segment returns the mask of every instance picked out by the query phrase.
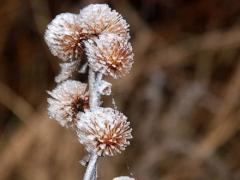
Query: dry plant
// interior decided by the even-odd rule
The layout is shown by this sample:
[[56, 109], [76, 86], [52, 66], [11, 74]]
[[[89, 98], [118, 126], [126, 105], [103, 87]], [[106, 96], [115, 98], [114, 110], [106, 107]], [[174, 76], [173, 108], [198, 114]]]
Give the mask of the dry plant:
[[[240, 5], [239, 0], [210, 0], [193, 1], [173, 0], [167, 1], [127, 0], [125, 1], [107, 1], [111, 7], [121, 13], [131, 25], [131, 40], [137, 62], [131, 70], [131, 74], [117, 80], [106, 77], [107, 81], [112, 83], [112, 95], [116, 98], [118, 107], [131, 121], [134, 139], [124, 153], [119, 156], [98, 158], [98, 179], [108, 180], [119, 175], [129, 174], [140, 180], [194, 180], [198, 179], [211, 180], [240, 180], [240, 127], [239, 115], [240, 99], [240, 32], [239, 19]], [[55, 15], [61, 12], [75, 12], [78, 17], [79, 6], [83, 7], [90, 1], [82, 0], [72, 1], [32, 0], [26, 1], [8, 0], [2, 2], [0, 9], [1, 24], [0, 33], [0, 117], [1, 121], [0, 130], [0, 180], [71, 180], [82, 179], [85, 169], [79, 165], [78, 160], [83, 158], [86, 152], [72, 129], [71, 119], [76, 121], [78, 116], [72, 116], [73, 109], [69, 109], [66, 121], [60, 121], [70, 128], [63, 128], [54, 121], [49, 119], [46, 110], [46, 89], [52, 89], [53, 80], [59, 69], [59, 62], [63, 73], [55, 79], [61, 84], [67, 80], [60, 80], [65, 78], [76, 83], [76, 87], [81, 86], [81, 90], [77, 91], [77, 96], [82, 95], [82, 106], [74, 106], [82, 111], [90, 110], [87, 98], [89, 98], [88, 73], [80, 74], [75, 67], [82, 67], [81, 72], [90, 71], [85, 67], [87, 53], [82, 45], [76, 50], [84, 53], [79, 57], [74, 60], [58, 61], [50, 52], [42, 38], [47, 25]], [[102, 107], [111, 107], [112, 99], [107, 96], [100, 96], [103, 102]], [[74, 95], [75, 88], [64, 95]], [[95, 0], [94, 3], [103, 3], [103, 0]], [[89, 46], [97, 47], [89, 42]], [[68, 52], [67, 48], [62, 52]]]
[[[78, 136], [79, 142], [83, 145], [90, 155], [81, 162], [87, 167], [83, 180], [93, 180], [97, 179], [97, 158], [103, 156], [113, 156], [121, 152], [130, 144], [129, 139], [132, 139], [130, 124], [124, 114], [118, 111], [116, 107], [112, 108], [108, 107], [101, 107], [101, 95], [111, 95], [111, 90], [112, 84], [104, 80], [104, 76], [109, 76], [118, 79], [130, 72], [133, 62], [133, 56], [132, 47], [129, 42], [130, 36], [128, 31], [129, 26], [122, 16], [114, 10], [111, 10], [107, 4], [91, 4], [81, 10], [79, 14], [66, 13], [58, 14], [47, 27], [45, 34], [45, 40], [52, 54], [61, 59], [61, 72], [55, 79], [57, 86], [54, 90], [47, 92], [51, 96], [48, 100], [49, 105], [48, 110], [50, 118], [54, 119], [62, 126], [68, 128], [72, 128]], [[74, 72], [79, 72], [84, 74], [88, 73], [88, 82], [86, 83], [74, 79]], [[116, 179], [129, 179], [126, 177], [120, 177]]]

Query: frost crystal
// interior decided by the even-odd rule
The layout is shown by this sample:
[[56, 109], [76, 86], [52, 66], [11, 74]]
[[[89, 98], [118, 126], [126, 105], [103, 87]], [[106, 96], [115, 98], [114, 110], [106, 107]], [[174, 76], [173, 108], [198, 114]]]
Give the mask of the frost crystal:
[[61, 71], [59, 75], [55, 77], [55, 81], [58, 83], [59, 83], [68, 79], [72, 77], [73, 73], [78, 70], [78, 65], [79, 67], [80, 62], [78, 59], [77, 61], [73, 61], [68, 63], [62, 63], [60, 64], [61, 70]]
[[85, 31], [81, 28], [79, 23], [78, 22], [78, 16], [77, 14], [67, 13], [64, 13], [57, 15], [47, 27], [47, 29], [45, 33], [45, 40], [52, 54], [58, 57], [64, 61], [68, 61], [80, 59], [80, 57], [83, 52], [82, 39], [85, 39], [87, 35], [86, 35]]
[[129, 31], [129, 27], [128, 23], [124, 20], [122, 16], [114, 10], [111, 10], [109, 6], [106, 4], [92, 4], [80, 10], [79, 19], [82, 28], [83, 28], [89, 33], [93, 35], [99, 35], [103, 33], [113, 33], [124, 38], [128, 40], [130, 37], [128, 31]]
[[72, 80], [67, 80], [61, 84], [56, 87], [52, 92], [48, 92], [51, 97], [47, 99], [49, 104], [48, 110], [50, 118], [52, 118], [59, 122], [63, 127], [68, 127], [73, 125], [77, 119], [77, 114], [82, 111], [89, 108], [88, 99], [87, 84]]
[[129, 123], [126, 116], [120, 112], [111, 108], [100, 108], [100, 107], [92, 111], [88, 110], [83, 114], [79, 118], [77, 125], [77, 130], [80, 142], [84, 145], [87, 151], [96, 153], [100, 156], [112, 156], [124, 150], [130, 143], [129, 141], [132, 137], [131, 133], [132, 129], [129, 127]]
[[117, 79], [123, 76], [128, 73], [131, 69], [133, 62], [133, 56], [132, 47], [130, 43], [129, 43], [124, 39], [117, 36], [113, 34], [103, 34], [98, 37], [100, 38], [96, 38], [93, 40], [89, 40], [84, 42], [85, 44], [86, 54], [87, 54], [90, 67], [96, 71], [98, 71], [106, 75], [109, 75], [116, 79]]
[[98, 90], [97, 88], [98, 92], [102, 95], [106, 95], [109, 96], [111, 94], [111, 90], [112, 84], [106, 81], [102, 80], [101, 80], [98, 86]]

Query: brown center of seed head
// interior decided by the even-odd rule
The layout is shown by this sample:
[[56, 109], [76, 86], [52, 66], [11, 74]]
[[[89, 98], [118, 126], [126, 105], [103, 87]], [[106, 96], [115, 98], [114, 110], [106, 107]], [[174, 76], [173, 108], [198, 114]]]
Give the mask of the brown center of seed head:
[[61, 39], [61, 43], [63, 47], [63, 51], [67, 52], [72, 53], [73, 58], [77, 59], [83, 55], [84, 49], [82, 41], [87, 39], [90, 37], [88, 37], [89, 35], [85, 33], [81, 32], [83, 31], [79, 24], [75, 24], [77, 23], [73, 24], [67, 24], [68, 28], [72, 30], [73, 33], [74, 31], [73, 35], [64, 35], [63, 39]]
[[108, 66], [110, 69], [111, 70], [115, 72], [120, 70], [122, 67], [122, 62], [121, 62], [114, 60], [109, 61], [111, 62], [107, 62]]
[[120, 124], [118, 124], [114, 127], [111, 129], [109, 124], [106, 123], [105, 125], [106, 129], [104, 135], [100, 137], [100, 139], [98, 141], [99, 145], [101, 144], [105, 144], [105, 145], [110, 147], [111, 146], [117, 146], [121, 141], [121, 135], [116, 133], [118, 128], [119, 128]]
[[107, 62], [108, 67], [113, 71], [115, 72], [121, 70], [123, 66], [123, 61], [118, 57], [123, 57], [123, 54], [122, 53], [117, 51], [116, 49], [110, 57], [108, 61]]
[[83, 96], [81, 97], [77, 97], [73, 103], [72, 104], [72, 109], [75, 113], [76, 111], [76, 115], [78, 112], [83, 112], [84, 110], [89, 109], [89, 97], [87, 96]]

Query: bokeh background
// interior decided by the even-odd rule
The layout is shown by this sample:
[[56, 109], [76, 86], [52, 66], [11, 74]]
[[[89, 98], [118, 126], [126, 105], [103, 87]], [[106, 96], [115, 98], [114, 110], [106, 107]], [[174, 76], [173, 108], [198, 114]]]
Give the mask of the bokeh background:
[[[120, 175], [129, 175], [141, 180], [240, 180], [240, 174], [240, 4], [240, 0], [133, 0], [105, 1], [63, 0], [0, 0], [0, 180], [74, 180], [81, 179], [85, 168], [78, 163], [86, 153], [78, 141], [75, 134], [68, 129], [61, 128], [55, 121], [49, 119], [47, 114], [46, 91], [55, 87], [54, 76], [59, 73], [58, 59], [51, 55], [43, 39], [43, 35], [47, 24], [58, 14], [62, 12], [78, 12], [80, 8], [92, 3], [108, 3], [125, 17], [131, 26], [132, 41], [135, 54], [135, 63], [130, 74], [120, 80], [111, 81], [113, 85], [113, 94], [118, 108], [128, 116], [132, 126], [134, 138], [130, 146], [121, 155], [110, 158], [101, 158], [98, 165], [99, 179], [107, 180]], [[106, 104], [111, 104], [111, 98], [106, 98]]]

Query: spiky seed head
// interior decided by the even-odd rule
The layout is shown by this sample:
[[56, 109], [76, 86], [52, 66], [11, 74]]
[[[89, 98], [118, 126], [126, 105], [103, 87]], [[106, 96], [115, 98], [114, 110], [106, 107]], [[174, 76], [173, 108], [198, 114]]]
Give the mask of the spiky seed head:
[[92, 111], [88, 110], [83, 114], [80, 117], [77, 123], [77, 130], [79, 138], [80, 143], [82, 143], [85, 147], [88, 152], [94, 152], [101, 156], [112, 156], [124, 150], [130, 143], [129, 141], [132, 137], [131, 133], [132, 129], [130, 128], [129, 123], [126, 116], [120, 112], [111, 108], [102, 108], [98, 107]]
[[113, 34], [103, 34], [98, 37], [100, 38], [96, 38], [93, 40], [84, 41], [86, 53], [88, 57], [89, 65], [94, 71], [98, 71], [106, 75], [110, 75], [111, 76], [115, 79], [117, 79], [123, 76], [128, 73], [131, 69], [133, 62], [133, 56], [132, 47], [130, 43], [123, 38], [119, 38], [119, 37]]
[[112, 9], [106, 4], [91, 4], [81, 10], [80, 11], [79, 15], [79, 19], [81, 26], [82, 27], [89, 33], [93, 35], [97, 36], [103, 33], [112, 33], [124, 38], [128, 40], [130, 37], [128, 32], [129, 30], [129, 26], [128, 24], [119, 13], [114, 10], [110, 10]]
[[58, 15], [57, 15], [47, 27], [44, 38], [52, 54], [56, 56], [64, 61], [69, 61], [73, 60], [80, 59], [81, 56], [83, 52], [83, 48], [82, 39], [86, 39], [87, 34], [83, 28], [82, 29], [78, 21], [78, 16], [77, 14], [67, 13], [63, 13]]
[[52, 97], [48, 98], [49, 108], [48, 106], [48, 111], [50, 118], [54, 119], [57, 121], [64, 127], [74, 126], [76, 122], [77, 118], [77, 114], [84, 111], [84, 110], [89, 108], [89, 97], [87, 89], [87, 84], [72, 80], [67, 80], [57, 86], [53, 91], [47, 93]]

